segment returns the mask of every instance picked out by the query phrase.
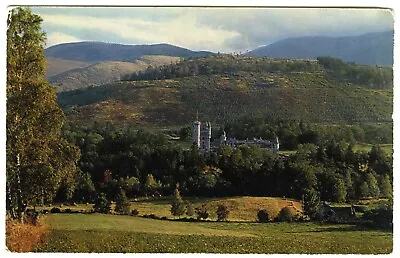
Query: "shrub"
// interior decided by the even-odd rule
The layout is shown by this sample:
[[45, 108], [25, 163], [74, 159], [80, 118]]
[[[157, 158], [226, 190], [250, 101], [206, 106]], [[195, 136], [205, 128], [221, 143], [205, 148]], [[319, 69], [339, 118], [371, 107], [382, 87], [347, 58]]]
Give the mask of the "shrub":
[[216, 213], [217, 213], [217, 221], [226, 221], [228, 217], [229, 213], [229, 212], [228, 208], [224, 205], [218, 205]]
[[187, 202], [186, 207], [186, 215], [190, 217], [191, 217], [195, 214], [193, 206], [190, 202]]
[[131, 210], [131, 215], [133, 216], [137, 216], [139, 213], [140, 212], [136, 209], [132, 209], [134, 210]]
[[197, 219], [199, 220], [202, 219], [207, 219], [209, 215], [207, 208], [205, 204], [204, 204], [200, 207], [196, 208]]
[[60, 208], [56, 207], [54, 207], [49, 211], [52, 213], [61, 213], [61, 212]]
[[259, 210], [257, 214], [258, 222], [263, 223], [269, 222], [270, 221], [270, 217], [267, 211], [265, 210]]
[[287, 207], [282, 208], [279, 213], [277, 219], [279, 221], [286, 222], [284, 221], [289, 222], [297, 220], [298, 216], [298, 212], [297, 211], [294, 207], [290, 206], [285, 206]]
[[19, 222], [8, 219], [6, 219], [6, 245], [10, 251], [15, 252], [31, 252], [38, 243], [42, 241], [46, 233], [46, 229], [44, 225], [40, 223], [34, 224]]
[[68, 208], [64, 210], [64, 213], [72, 213], [72, 210], [69, 208]]
[[170, 211], [173, 216], [180, 216], [184, 214], [185, 212], [185, 208], [186, 208], [179, 191], [178, 188], [178, 184], [174, 192], [174, 198], [173, 198]]
[[115, 211], [122, 214], [129, 214], [130, 209], [130, 205], [129, 200], [128, 200], [124, 190], [120, 189], [120, 190], [116, 197], [116, 202]]
[[101, 193], [96, 199], [93, 207], [94, 211], [95, 212], [102, 213], [106, 213], [106, 214], [111, 212], [111, 202], [107, 199], [105, 194], [103, 193]]
[[378, 207], [378, 208], [367, 211], [363, 214], [362, 219], [368, 221], [375, 227], [383, 229], [392, 230], [393, 228], [393, 208], [388, 206], [384, 206], [382, 207]]

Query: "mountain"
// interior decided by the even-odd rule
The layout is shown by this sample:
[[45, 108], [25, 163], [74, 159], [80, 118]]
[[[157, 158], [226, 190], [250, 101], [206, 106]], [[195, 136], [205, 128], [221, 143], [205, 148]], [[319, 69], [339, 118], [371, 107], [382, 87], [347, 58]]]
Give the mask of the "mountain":
[[275, 58], [315, 59], [319, 56], [327, 56], [336, 57], [346, 61], [354, 62], [360, 64], [372, 65], [393, 66], [393, 31], [387, 31], [385, 32], [370, 33], [357, 36], [333, 37], [317, 36], [313, 36], [290, 38], [278, 41], [269, 45], [255, 49], [247, 53], [248, 56], [263, 56]]
[[185, 60], [174, 65], [146, 71], [143, 76], [132, 76], [137, 80], [111, 83], [97, 87], [59, 93], [58, 99], [69, 119], [78, 123], [111, 123], [122, 127], [131, 125], [156, 127], [185, 126], [191, 123], [198, 113], [201, 120], [210, 121], [214, 124], [221, 124], [244, 116], [259, 115], [272, 116], [281, 119], [290, 119], [326, 123], [390, 122], [392, 117], [393, 95], [393, 85], [390, 74], [392, 68], [385, 68], [348, 64], [339, 66], [340, 73], [358, 74], [350, 77], [337, 76], [333, 68], [326, 68], [317, 61], [276, 59], [226, 55], [216, 55], [208, 57]]
[[[76, 60], [77, 64], [86, 64], [86, 66], [68, 70], [49, 77], [49, 81], [55, 86], [58, 92], [66, 91], [94, 86], [98, 86], [107, 83], [109, 83], [120, 80], [123, 75], [146, 70], [149, 66], [156, 67], [164, 65], [168, 65], [179, 61], [179, 57], [163, 56], [143, 56], [133, 62], [110, 61], [100, 62], [92, 64], [83, 63]], [[47, 58], [51, 60], [53, 58]], [[65, 61], [60, 63], [66, 63]]]
[[156, 55], [182, 57], [193, 57], [208, 56], [213, 54], [212, 52], [202, 51], [194, 51], [187, 49], [167, 44], [143, 45], [127, 45], [98, 42], [80, 42], [76, 43], [69, 43], [52, 46], [45, 50], [45, 54], [47, 58], [51, 57], [70, 60], [74, 60], [86, 62], [117, 61], [133, 61], [145, 55]]

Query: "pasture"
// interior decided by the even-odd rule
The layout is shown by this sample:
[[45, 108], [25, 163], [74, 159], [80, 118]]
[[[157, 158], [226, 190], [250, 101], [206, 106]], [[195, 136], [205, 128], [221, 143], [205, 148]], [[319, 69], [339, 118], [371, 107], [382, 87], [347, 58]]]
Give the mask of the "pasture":
[[328, 225], [313, 223], [272, 223], [206, 222], [185, 222], [148, 219], [132, 216], [93, 214], [48, 214], [44, 219], [45, 224], [50, 228], [44, 243], [36, 248], [35, 252], [85, 252], [154, 253], [290, 253], [313, 254], [386, 254], [392, 251], [393, 234], [389, 232], [371, 230], [350, 225]]

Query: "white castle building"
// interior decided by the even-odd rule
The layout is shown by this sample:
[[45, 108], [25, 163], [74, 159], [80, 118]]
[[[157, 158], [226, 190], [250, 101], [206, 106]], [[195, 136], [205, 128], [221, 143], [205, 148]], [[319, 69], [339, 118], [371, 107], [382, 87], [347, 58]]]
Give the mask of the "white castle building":
[[195, 121], [193, 125], [193, 143], [199, 147], [200, 152], [210, 152], [211, 150], [211, 123], [209, 122], [202, 123], [199, 121]]
[[[211, 146], [211, 123], [209, 122], [201, 123], [200, 121], [196, 120], [193, 125], [193, 144], [197, 145], [199, 149], [200, 153], [208, 153], [212, 151], [217, 149]], [[231, 138], [227, 139], [225, 131], [224, 131], [220, 138], [220, 145], [228, 145], [233, 148], [236, 148], [241, 145], [252, 145], [260, 147], [261, 149], [270, 150], [275, 154], [279, 154], [279, 141], [277, 136], [273, 141], [260, 139], [246, 140], [238, 140], [235, 138]]]

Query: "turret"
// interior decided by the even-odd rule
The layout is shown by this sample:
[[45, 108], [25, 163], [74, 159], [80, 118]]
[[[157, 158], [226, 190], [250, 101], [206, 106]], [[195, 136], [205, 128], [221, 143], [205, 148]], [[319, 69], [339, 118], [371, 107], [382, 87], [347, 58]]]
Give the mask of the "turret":
[[198, 145], [196, 146], [200, 147], [200, 134], [201, 122], [197, 121], [194, 121], [193, 128], [193, 144]]

